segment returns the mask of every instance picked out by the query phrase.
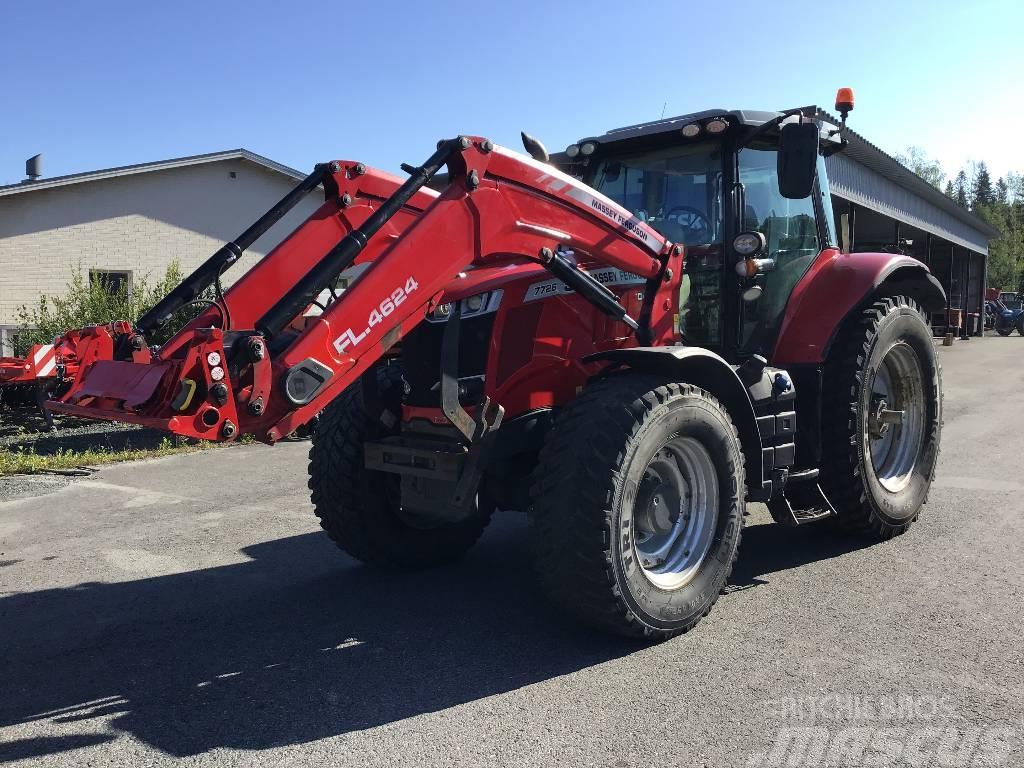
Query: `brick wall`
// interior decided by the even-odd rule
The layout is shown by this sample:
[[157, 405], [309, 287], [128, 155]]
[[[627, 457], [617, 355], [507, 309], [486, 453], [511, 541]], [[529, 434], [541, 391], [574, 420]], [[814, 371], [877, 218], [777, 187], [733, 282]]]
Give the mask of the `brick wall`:
[[[35, 302], [40, 294], [61, 295], [76, 269], [128, 270], [137, 275], [149, 273], [154, 280], [162, 276], [171, 260], [177, 257], [186, 273], [194, 268], [226, 241], [235, 237], [295, 185], [294, 179], [244, 160], [229, 160], [182, 168], [150, 172], [0, 197], [0, 325], [15, 324], [18, 306]], [[282, 239], [322, 203], [322, 193], [314, 192], [261, 238], [224, 277], [228, 284]]]

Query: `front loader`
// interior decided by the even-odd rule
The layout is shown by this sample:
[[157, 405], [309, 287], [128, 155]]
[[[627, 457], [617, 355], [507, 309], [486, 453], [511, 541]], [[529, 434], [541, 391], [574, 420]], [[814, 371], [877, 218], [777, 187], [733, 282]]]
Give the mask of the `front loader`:
[[[886, 537], [905, 531], [921, 510], [935, 468], [941, 419], [938, 368], [921, 310], [944, 298], [923, 264], [891, 254], [844, 254], [823, 208], [828, 189], [819, 154], [841, 148], [840, 130], [800, 113], [715, 112], [608, 133], [569, 148], [574, 176], [552, 166], [539, 142], [524, 139], [532, 159], [473, 136], [447, 140], [403, 182], [352, 162], [322, 165], [294, 194], [324, 185], [325, 205], [227, 292], [219, 290], [220, 274], [253, 239], [251, 230], [221, 250], [134, 328], [125, 323], [83, 329], [80, 376], [52, 408], [77, 415], [139, 423], [194, 437], [230, 442], [244, 433], [273, 444], [320, 413], [309, 457], [311, 498], [322, 526], [343, 550], [366, 563], [416, 569], [453, 560], [472, 546], [497, 508], [528, 511], [539, 582], [556, 605], [590, 623], [623, 635], [663, 638], [688, 630], [712, 609], [737, 554], [746, 502], [765, 501], [778, 523], [794, 526], [829, 518], [851, 532]], [[149, 349], [144, 335], [214, 284], [218, 299], [162, 347]], [[444, 165], [450, 178], [440, 195], [425, 186]], [[253, 226], [258, 229], [293, 202], [290, 196]], [[343, 272], [355, 278], [340, 296], [332, 288]]]

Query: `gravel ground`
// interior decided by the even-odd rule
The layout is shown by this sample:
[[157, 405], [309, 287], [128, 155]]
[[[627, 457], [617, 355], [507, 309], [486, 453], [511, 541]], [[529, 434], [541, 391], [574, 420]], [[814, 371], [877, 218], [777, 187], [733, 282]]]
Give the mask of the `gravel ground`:
[[46, 422], [35, 408], [14, 408], [2, 407], [0, 411], [0, 449], [13, 449], [31, 450], [42, 455], [50, 454], [60, 450], [74, 450], [97, 449], [124, 450], [130, 448], [155, 448], [168, 435], [160, 431], [148, 429], [135, 425], [90, 420], [54, 414], [54, 431], [47, 430]]
[[648, 648], [587, 632], [550, 614], [532, 588], [524, 523], [520, 516], [500, 516], [463, 563], [414, 576], [371, 570], [340, 555], [314, 523], [305, 486], [305, 445], [251, 446], [115, 466], [41, 496], [0, 504], [0, 759], [35, 765], [346, 766], [672, 766], [865, 765], [1024, 765], [1024, 653], [1021, 649], [1021, 607], [1024, 603], [1024, 487], [1019, 458], [1024, 448], [1022, 338], [967, 341], [939, 351], [945, 367], [946, 417], [940, 472], [924, 514], [907, 535], [877, 546], [835, 537], [820, 527], [791, 531], [772, 524], [763, 506], [753, 504], [730, 591], [692, 634]]

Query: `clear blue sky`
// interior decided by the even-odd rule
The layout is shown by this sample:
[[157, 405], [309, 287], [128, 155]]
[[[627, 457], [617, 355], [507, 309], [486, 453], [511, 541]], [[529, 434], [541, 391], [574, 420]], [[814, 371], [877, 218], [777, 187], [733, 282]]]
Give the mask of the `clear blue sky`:
[[561, 2], [557, 0], [393, 2], [139, 2], [6, 0], [0, 7], [0, 64], [3, 100], [0, 121], [0, 184], [22, 179], [25, 158], [42, 151], [49, 176], [243, 146], [304, 171], [320, 160], [350, 157], [391, 170], [426, 158], [438, 138], [472, 132], [518, 148], [518, 131], [525, 128], [556, 150], [582, 135], [658, 117], [720, 106], [774, 109], [812, 103], [831, 106], [836, 86], [851, 85], [858, 97], [850, 125], [891, 153], [918, 144], [952, 171], [969, 158], [987, 160], [997, 175], [1024, 168], [1024, 44], [1024, 4], [1007, 0], [972, 2], [720, 2], [685, 0], [654, 2]]

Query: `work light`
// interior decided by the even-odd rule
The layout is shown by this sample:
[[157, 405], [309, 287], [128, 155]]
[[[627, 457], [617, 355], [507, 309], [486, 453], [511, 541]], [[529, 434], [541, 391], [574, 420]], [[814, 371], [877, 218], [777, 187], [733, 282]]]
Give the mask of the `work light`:
[[736, 253], [745, 257], [753, 256], [763, 250], [766, 246], [766, 241], [765, 237], [762, 233], [754, 231], [742, 232], [735, 237], [733, 243], [733, 248]]

